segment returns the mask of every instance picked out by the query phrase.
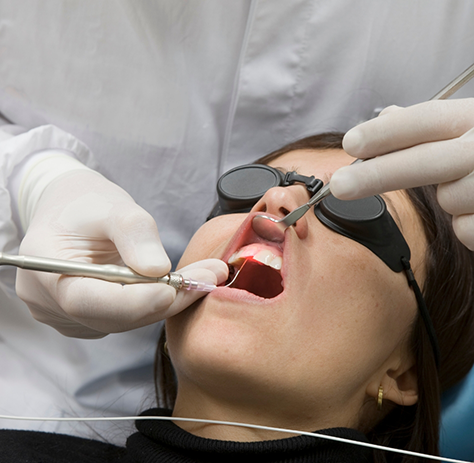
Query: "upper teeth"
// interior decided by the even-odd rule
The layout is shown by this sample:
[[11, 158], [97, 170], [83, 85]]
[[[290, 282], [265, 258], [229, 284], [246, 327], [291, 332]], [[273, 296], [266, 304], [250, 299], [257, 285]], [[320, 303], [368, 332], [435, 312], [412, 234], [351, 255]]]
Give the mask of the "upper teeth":
[[282, 257], [277, 249], [264, 246], [260, 244], [252, 244], [242, 248], [231, 256], [228, 262], [232, 265], [238, 265], [248, 258], [258, 261], [277, 270], [280, 270], [282, 266]]

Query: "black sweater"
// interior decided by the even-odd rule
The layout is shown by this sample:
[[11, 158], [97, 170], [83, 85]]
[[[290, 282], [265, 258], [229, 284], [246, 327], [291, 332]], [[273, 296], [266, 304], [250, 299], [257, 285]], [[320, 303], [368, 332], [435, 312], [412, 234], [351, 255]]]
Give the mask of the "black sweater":
[[[30, 431], [0, 430], [0, 462], [31, 463], [153, 463], [229, 462], [308, 463], [313, 462], [336, 463], [363, 463], [372, 461], [372, 451], [367, 448], [305, 436], [297, 436], [285, 439], [246, 443], [214, 440], [197, 437], [183, 430], [171, 422], [149, 420], [136, 422], [138, 432], [128, 437], [126, 449], [102, 442], [64, 435]], [[334, 428], [317, 432], [323, 434], [367, 442], [366, 437], [356, 430], [341, 428]], [[157, 409], [146, 411], [145, 415], [169, 415], [168, 411]]]

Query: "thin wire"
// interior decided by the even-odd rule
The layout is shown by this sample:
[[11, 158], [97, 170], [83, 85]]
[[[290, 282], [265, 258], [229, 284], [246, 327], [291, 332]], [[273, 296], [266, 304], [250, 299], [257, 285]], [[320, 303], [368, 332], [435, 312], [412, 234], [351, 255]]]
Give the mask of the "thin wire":
[[0, 415], [0, 419], [15, 420], [38, 421], [73, 421], [77, 422], [90, 421], [120, 421], [143, 420], [178, 421], [202, 423], [214, 424], [239, 427], [243, 427], [255, 429], [302, 435], [356, 445], [386, 451], [423, 458], [429, 458], [433, 460], [451, 463], [472, 463], [465, 460], [461, 460], [453, 459], [404, 450], [343, 438], [315, 433], [289, 429], [244, 423], [226, 421], [178, 417], [156, 416], [140, 416], [118, 417], [63, 418], [37, 417], [25, 417], [5, 415]]

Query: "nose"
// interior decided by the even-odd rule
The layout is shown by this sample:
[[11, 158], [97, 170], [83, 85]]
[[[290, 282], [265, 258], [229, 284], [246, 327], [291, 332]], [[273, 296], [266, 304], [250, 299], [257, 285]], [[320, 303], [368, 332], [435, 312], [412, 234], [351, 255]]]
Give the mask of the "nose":
[[[310, 197], [308, 192], [304, 186], [300, 185], [294, 185], [286, 187], [276, 187], [269, 189], [259, 201], [255, 205], [252, 209], [252, 212], [262, 212], [271, 214], [277, 217], [282, 218], [298, 207], [306, 203]], [[306, 215], [296, 222], [292, 227], [295, 231], [300, 239], [306, 238], [308, 231], [308, 221]]]

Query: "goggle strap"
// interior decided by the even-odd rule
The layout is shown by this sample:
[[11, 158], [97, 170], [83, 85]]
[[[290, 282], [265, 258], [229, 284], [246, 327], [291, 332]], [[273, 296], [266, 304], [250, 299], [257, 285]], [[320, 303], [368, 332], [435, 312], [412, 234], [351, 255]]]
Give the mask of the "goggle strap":
[[403, 266], [408, 280], [409, 285], [413, 288], [421, 317], [424, 323], [433, 351], [435, 363], [438, 370], [439, 370], [440, 356], [440, 350], [434, 327], [421, 291], [416, 281], [409, 261], [403, 256], [401, 260]]

